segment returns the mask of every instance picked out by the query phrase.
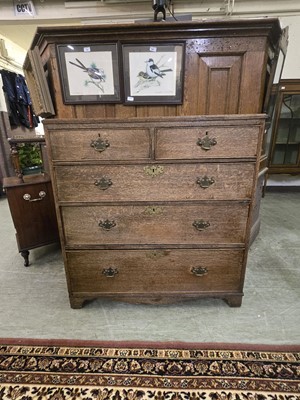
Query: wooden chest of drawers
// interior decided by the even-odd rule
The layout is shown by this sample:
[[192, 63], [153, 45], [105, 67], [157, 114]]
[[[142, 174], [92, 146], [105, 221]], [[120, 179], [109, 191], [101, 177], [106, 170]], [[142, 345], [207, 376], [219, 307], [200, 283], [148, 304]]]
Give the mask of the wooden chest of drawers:
[[207, 296], [224, 298], [231, 306], [241, 306], [249, 240], [251, 216], [259, 166], [259, 160], [264, 129], [264, 115], [230, 115], [226, 116], [142, 118], [105, 120], [44, 120], [54, 190], [71, 305], [74, 309], [81, 307], [84, 301], [102, 296], [134, 302], [166, 302]]

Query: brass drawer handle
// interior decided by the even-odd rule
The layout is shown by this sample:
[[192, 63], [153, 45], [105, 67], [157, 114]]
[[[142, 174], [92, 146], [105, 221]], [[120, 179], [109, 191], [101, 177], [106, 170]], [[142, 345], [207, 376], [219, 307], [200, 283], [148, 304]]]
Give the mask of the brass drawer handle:
[[199, 220], [195, 220], [192, 225], [199, 231], [202, 231], [209, 227], [210, 225], [209, 221]]
[[109, 178], [103, 177], [101, 179], [97, 179], [94, 183], [95, 186], [102, 190], [107, 190], [112, 184], [112, 182]]
[[101, 139], [100, 135], [96, 140], [91, 140], [90, 146], [95, 150], [99, 152], [102, 152], [106, 150], [106, 148], [110, 146], [110, 143], [106, 140]]
[[102, 274], [106, 276], [108, 278], [112, 278], [114, 277], [118, 274], [118, 270], [119, 269], [110, 267], [102, 270]]
[[207, 268], [203, 267], [195, 267], [191, 268], [191, 273], [195, 275], [196, 276], [203, 276], [208, 274], [208, 272]]
[[46, 196], [46, 192], [44, 191], [40, 191], [39, 193], [39, 197], [37, 198], [31, 199], [31, 195], [26, 193], [26, 194], [23, 195], [23, 199], [30, 202], [40, 201]]
[[213, 177], [208, 177], [206, 174], [204, 177], [200, 178], [201, 177], [197, 178], [197, 179], [196, 183], [199, 184], [200, 187], [204, 189], [208, 188], [210, 186], [215, 183], [215, 181]]
[[99, 226], [105, 230], [107, 230], [107, 231], [111, 229], [116, 226], [116, 224], [114, 220], [108, 220], [108, 219], [104, 221], [100, 220], [98, 226]]
[[208, 132], [206, 132], [206, 135], [201, 139], [199, 138], [197, 142], [197, 146], [198, 144], [203, 150], [207, 151], [211, 149], [211, 147], [217, 144], [217, 142], [215, 138], [211, 138], [208, 136]]

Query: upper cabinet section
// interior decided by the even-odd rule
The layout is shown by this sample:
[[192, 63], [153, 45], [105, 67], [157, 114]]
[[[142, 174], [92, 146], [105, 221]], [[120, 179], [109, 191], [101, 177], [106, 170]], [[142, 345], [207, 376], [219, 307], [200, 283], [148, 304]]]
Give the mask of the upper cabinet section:
[[[40, 71], [35, 74], [30, 74], [28, 85], [39, 86], [38, 74], [44, 75], [48, 83], [49, 92], [53, 105], [55, 118], [112, 118], [228, 114], [250, 114], [261, 113], [267, 110], [268, 97], [275, 73], [282, 33], [278, 19], [265, 19], [203, 21], [114, 25], [39, 28], [36, 34], [24, 65], [25, 70]], [[42, 61], [40, 65], [32, 65], [30, 51], [38, 52]], [[44, 83], [41, 87], [34, 87], [39, 99], [44, 99], [47, 88]], [[49, 103], [43, 115], [50, 116]]]

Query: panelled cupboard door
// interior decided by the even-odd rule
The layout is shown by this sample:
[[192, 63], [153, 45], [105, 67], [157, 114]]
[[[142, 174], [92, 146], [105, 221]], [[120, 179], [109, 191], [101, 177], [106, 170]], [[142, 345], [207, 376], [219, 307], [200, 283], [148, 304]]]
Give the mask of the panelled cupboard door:
[[[262, 94], [268, 81], [268, 74], [270, 70], [267, 65], [275, 55], [275, 50], [264, 36], [245, 35], [245, 31], [231, 35], [224, 31], [219, 37], [209, 38], [196, 37], [187, 40], [186, 47], [186, 85], [184, 115], [193, 114], [211, 115], [218, 114], [251, 114], [262, 111]], [[269, 45], [269, 60], [264, 56]]]
[[221, 56], [207, 56], [199, 55], [196, 59], [197, 76], [199, 91], [198, 109], [203, 109], [203, 114], [217, 115], [220, 114], [234, 114], [239, 112], [239, 93], [241, 81], [243, 60], [242, 55], [228, 56], [223, 55]]

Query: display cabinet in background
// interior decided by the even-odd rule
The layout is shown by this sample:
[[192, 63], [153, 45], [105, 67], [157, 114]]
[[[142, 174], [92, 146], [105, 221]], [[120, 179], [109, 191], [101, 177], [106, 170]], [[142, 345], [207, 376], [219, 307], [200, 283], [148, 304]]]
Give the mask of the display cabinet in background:
[[[281, 80], [279, 84], [276, 100], [274, 117], [270, 146], [268, 172], [270, 174], [300, 174], [300, 86], [300, 80]], [[273, 90], [276, 91], [276, 86]]]

